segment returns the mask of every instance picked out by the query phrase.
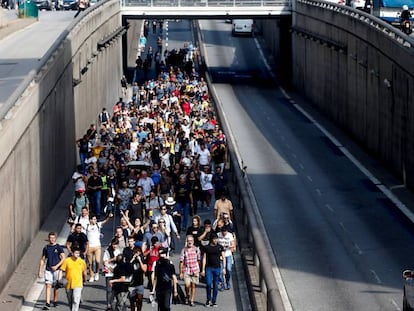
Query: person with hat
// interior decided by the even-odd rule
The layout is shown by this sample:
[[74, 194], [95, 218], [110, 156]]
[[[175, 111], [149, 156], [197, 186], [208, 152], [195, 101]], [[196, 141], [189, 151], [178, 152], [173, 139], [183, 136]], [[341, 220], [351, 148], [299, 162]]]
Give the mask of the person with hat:
[[226, 257], [225, 256], [224, 248], [218, 243], [218, 237], [216, 233], [210, 233], [210, 240], [208, 245], [202, 247], [202, 253], [203, 255], [201, 276], [205, 276], [206, 286], [206, 297], [207, 295], [206, 307], [217, 307], [218, 285], [220, 278], [221, 273], [226, 274], [226, 262], [221, 259]]
[[167, 257], [168, 249], [161, 247], [159, 250], [159, 254], [160, 258], [156, 262], [153, 273], [153, 282], [151, 294], [155, 294], [157, 299], [159, 311], [170, 311], [171, 297], [173, 291], [175, 297], [178, 295], [177, 290], [177, 279], [174, 265]]

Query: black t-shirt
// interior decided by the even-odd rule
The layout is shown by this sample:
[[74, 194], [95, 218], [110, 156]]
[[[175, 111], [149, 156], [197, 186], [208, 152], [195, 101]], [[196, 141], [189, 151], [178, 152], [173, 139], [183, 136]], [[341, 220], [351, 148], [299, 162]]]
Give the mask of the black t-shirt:
[[70, 234], [67, 240], [67, 241], [71, 243], [71, 246], [75, 246], [73, 245], [76, 244], [79, 246], [81, 253], [84, 253], [86, 249], [86, 244], [88, 241], [88, 239], [85, 233], [82, 232], [78, 234], [74, 232], [75, 233]]
[[176, 274], [174, 265], [167, 259], [162, 259], [158, 260], [155, 266], [155, 272], [154, 270], [156, 281], [157, 279], [156, 287], [155, 291], [162, 291], [171, 290], [172, 288], [172, 276]]
[[125, 260], [126, 263], [129, 263], [131, 260], [133, 256], [133, 251], [130, 247], [126, 247], [125, 249], [124, 247], [123, 253]]
[[92, 189], [89, 187], [102, 187], [103, 185], [102, 180], [100, 176], [91, 176], [88, 180], [88, 187], [91, 192], [101, 191], [101, 188], [96, 189]]
[[183, 184], [179, 183], [177, 183], [174, 190], [175, 190], [176, 196], [176, 201], [180, 203], [185, 203], [189, 202], [189, 199], [190, 187], [188, 183]]
[[186, 235], [190, 235], [191, 234], [194, 238], [194, 245], [197, 246], [201, 246], [201, 242], [198, 239], [202, 234], [204, 230], [204, 228], [202, 227], [194, 228], [196, 227], [191, 226], [187, 228]]
[[220, 268], [220, 258], [221, 254], [224, 250], [222, 246], [218, 244], [214, 246], [210, 244], [205, 246], [202, 249], [202, 251], [206, 257], [206, 267], [219, 268]]
[[[130, 264], [123, 262], [118, 262], [113, 271], [113, 279], [118, 279], [122, 277], [123, 276], [127, 277], [131, 275], [133, 271]], [[113, 290], [116, 292], [123, 292], [127, 291], [129, 286], [130, 282], [117, 282], [113, 283]]]
[[[136, 287], [144, 284], [144, 274], [143, 270], [142, 270], [139, 262], [136, 258], [133, 262], [133, 279], [131, 285], [132, 286]], [[143, 264], [146, 264], [146, 262], [144, 257], [141, 253], [140, 257]]]

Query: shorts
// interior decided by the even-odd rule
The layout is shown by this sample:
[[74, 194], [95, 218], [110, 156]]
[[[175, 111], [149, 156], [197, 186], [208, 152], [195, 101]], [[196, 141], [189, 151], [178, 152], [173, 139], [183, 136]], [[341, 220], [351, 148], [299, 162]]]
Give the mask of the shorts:
[[44, 274], [45, 284], [50, 284], [54, 285], [56, 282], [58, 278], [59, 269], [53, 272], [54, 271], [45, 270]]
[[130, 298], [134, 297], [138, 294], [144, 295], [144, 285], [138, 285], [140, 286], [132, 287], [128, 287], [129, 295]]
[[199, 284], [199, 275], [198, 273], [194, 274], [192, 274], [184, 273], [184, 280], [185, 284], [191, 284], [189, 283]]

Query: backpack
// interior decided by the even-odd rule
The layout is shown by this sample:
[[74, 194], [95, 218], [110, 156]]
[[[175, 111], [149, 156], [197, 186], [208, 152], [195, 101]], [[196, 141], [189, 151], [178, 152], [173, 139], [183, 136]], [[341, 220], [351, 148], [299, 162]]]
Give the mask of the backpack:
[[104, 111], [106, 112], [101, 112], [99, 115], [100, 122], [103, 123], [107, 122], [109, 118], [108, 113], [109, 112]]

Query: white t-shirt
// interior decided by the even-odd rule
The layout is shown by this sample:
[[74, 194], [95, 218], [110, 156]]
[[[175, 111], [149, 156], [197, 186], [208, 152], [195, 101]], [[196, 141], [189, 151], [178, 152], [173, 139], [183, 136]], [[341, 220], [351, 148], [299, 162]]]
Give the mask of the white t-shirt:
[[89, 247], [100, 247], [101, 245], [100, 237], [101, 233], [102, 226], [102, 222], [98, 222], [94, 225], [93, 225], [89, 223], [86, 228], [86, 234], [88, 238], [89, 243]]
[[223, 234], [224, 233], [220, 232], [217, 234], [218, 238], [218, 244], [222, 246], [224, 248], [225, 252], [225, 256], [227, 257], [232, 255], [232, 252], [230, 248], [231, 242], [234, 241], [234, 237], [232, 233], [228, 232], [223, 236]]
[[208, 165], [209, 163], [209, 158], [210, 154], [209, 150], [205, 148], [203, 151], [201, 148], [198, 150], [199, 158], [199, 164], [202, 165]]
[[200, 181], [202, 190], [209, 190], [213, 189], [212, 180], [213, 179], [213, 175], [211, 174], [206, 174], [205, 172], [201, 172], [200, 177]]
[[75, 185], [75, 191], [78, 191], [80, 189], [84, 189], [85, 191], [85, 184], [82, 178], [78, 178], [83, 176], [82, 174], [76, 171], [75, 171], [72, 176], [72, 180], [76, 180]]

